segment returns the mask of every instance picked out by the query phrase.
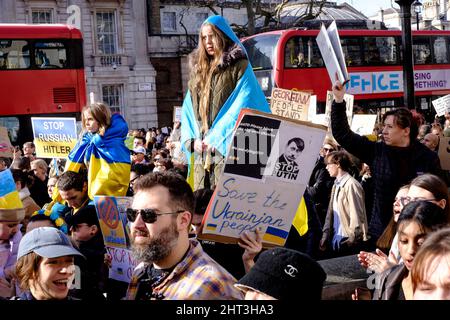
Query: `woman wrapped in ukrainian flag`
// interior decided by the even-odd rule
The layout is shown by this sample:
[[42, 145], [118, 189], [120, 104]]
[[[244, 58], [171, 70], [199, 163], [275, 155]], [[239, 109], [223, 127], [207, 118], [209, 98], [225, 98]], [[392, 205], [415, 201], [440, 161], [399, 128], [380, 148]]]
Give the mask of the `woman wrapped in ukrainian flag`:
[[211, 16], [203, 22], [200, 32], [198, 48], [190, 55], [191, 69], [190, 79], [188, 85], [189, 90], [183, 102], [181, 128], [181, 142], [183, 150], [190, 161], [190, 172], [188, 181], [193, 189], [209, 188], [216, 185], [224, 167], [224, 161], [240, 111], [244, 108], [249, 108], [270, 113], [270, 108], [254, 74], [245, 49], [224, 18], [220, 16]]
[[87, 170], [88, 174], [88, 190], [89, 198], [92, 199], [96, 195], [119, 196], [125, 196], [128, 188], [131, 164], [129, 149], [125, 146], [125, 141], [128, 131], [128, 126], [123, 117], [119, 114], [115, 114], [111, 115], [110, 109], [103, 103], [93, 103], [83, 108], [82, 113], [82, 127], [83, 131], [81, 139], [69, 154], [65, 170], [79, 172], [84, 166]]
[[[131, 165], [130, 152], [126, 146], [125, 141], [128, 131], [128, 126], [123, 117], [119, 114], [115, 114], [111, 115], [110, 109], [103, 103], [93, 103], [83, 108], [82, 113], [82, 136], [74, 148], [69, 154], [66, 165], [65, 171], [70, 171], [79, 172], [83, 170], [87, 170], [88, 180], [88, 196], [92, 201], [95, 195], [118, 196], [125, 196], [128, 189]], [[69, 208], [64, 205], [56, 187], [53, 192], [53, 201], [42, 209], [34, 213], [57, 217], [63, 217], [65, 213]]]

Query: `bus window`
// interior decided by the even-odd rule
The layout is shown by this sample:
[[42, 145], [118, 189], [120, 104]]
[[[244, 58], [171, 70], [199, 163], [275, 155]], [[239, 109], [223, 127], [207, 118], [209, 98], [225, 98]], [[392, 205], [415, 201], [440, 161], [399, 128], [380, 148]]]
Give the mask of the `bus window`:
[[19, 40], [0, 40], [0, 69], [26, 69], [30, 67], [29, 53], [27, 41]]
[[64, 43], [58, 42], [47, 41], [45, 42], [35, 42], [35, 63], [38, 68], [65, 68], [67, 60], [66, 53], [66, 49]]
[[362, 64], [362, 55], [360, 38], [356, 37], [350, 37], [348, 38], [341, 38], [341, 43], [347, 66], [361, 66]]
[[313, 37], [303, 37], [297, 36], [289, 39], [286, 44], [284, 52], [285, 58], [285, 68], [298, 68], [319, 67], [323, 67], [324, 63], [321, 57], [320, 51], [316, 42]]
[[364, 57], [365, 65], [392, 65], [397, 64], [397, 51], [398, 49], [396, 44], [395, 37], [364, 37], [363, 41], [364, 43]]
[[413, 52], [414, 64], [427, 64], [431, 63], [431, 55], [430, 38], [428, 37], [414, 37], [413, 40]]
[[247, 52], [250, 61], [254, 70], [273, 69], [273, 65], [275, 58], [277, 43], [280, 35], [268, 35], [255, 38], [251, 38], [243, 42], [243, 44]]
[[445, 63], [449, 63], [448, 51], [447, 49], [449, 44], [448, 43], [446, 39], [448, 39], [445, 37], [433, 37], [432, 39], [434, 54], [434, 63], [439, 63], [437, 64]]

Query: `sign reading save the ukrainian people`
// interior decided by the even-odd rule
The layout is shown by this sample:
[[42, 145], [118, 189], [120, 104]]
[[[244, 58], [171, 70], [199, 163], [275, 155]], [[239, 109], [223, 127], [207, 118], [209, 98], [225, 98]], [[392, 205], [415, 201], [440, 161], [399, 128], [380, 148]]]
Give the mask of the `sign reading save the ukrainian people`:
[[34, 139], [34, 143], [36, 147], [36, 156], [40, 158], [66, 158], [75, 145], [77, 141], [76, 125], [75, 118], [45, 118], [31, 117]]
[[202, 222], [203, 228], [198, 238], [228, 243], [236, 243], [243, 232], [252, 231], [258, 228], [263, 232], [263, 246], [268, 247], [276, 245], [283, 246], [289, 233], [296, 212], [316, 161], [321, 146], [326, 133], [326, 127], [307, 122], [297, 121], [270, 114], [244, 109], [240, 115], [226, 159], [224, 172], [221, 176]]

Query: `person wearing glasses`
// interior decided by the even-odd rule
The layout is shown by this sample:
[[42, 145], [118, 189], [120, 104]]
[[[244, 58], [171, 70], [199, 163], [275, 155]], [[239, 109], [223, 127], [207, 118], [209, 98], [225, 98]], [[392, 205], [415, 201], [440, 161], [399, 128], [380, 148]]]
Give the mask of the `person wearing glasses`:
[[[423, 174], [423, 175], [416, 177], [411, 183], [406, 194], [401, 195], [397, 194], [398, 198], [398, 206], [402, 208], [411, 202], [418, 201], [428, 201], [437, 205], [443, 209], [448, 222], [450, 222], [449, 196], [447, 187], [444, 181], [435, 175], [429, 174]], [[391, 249], [392, 253], [388, 256], [381, 251], [377, 249], [375, 253], [361, 252], [358, 257], [362, 265], [368, 267], [377, 273], [380, 273], [401, 262], [401, 260], [398, 249], [397, 234], [392, 243]]]
[[[411, 270], [415, 263], [415, 259], [420, 248], [429, 235], [434, 231], [441, 229], [448, 225], [447, 218], [443, 209], [430, 201], [422, 201], [409, 202], [401, 212], [397, 223], [398, 245], [402, 262], [391, 267], [380, 274], [376, 275], [374, 292], [372, 300], [412, 300], [413, 296], [413, 287], [411, 275]], [[364, 300], [370, 297], [366, 295], [362, 296], [357, 290], [352, 296], [352, 300]]]
[[127, 218], [130, 224], [133, 258], [139, 263], [133, 274], [126, 296], [127, 300], [216, 300], [243, 299], [242, 294], [233, 286], [237, 280], [204, 252], [199, 242], [194, 239], [189, 239], [189, 232], [194, 210], [194, 196], [191, 188], [187, 182], [179, 175], [168, 172], [148, 174], [137, 180], [134, 186], [135, 193], [132, 204], [132, 208], [127, 209]]
[[330, 176], [328, 171], [326, 170], [326, 166], [324, 159], [329, 153], [338, 150], [338, 146], [332, 138], [326, 137], [323, 144], [308, 183], [307, 190], [315, 207], [318, 216], [322, 226], [324, 225], [326, 215], [331, 191], [335, 178]]
[[372, 142], [368, 138], [352, 132], [348, 124], [344, 99], [345, 87], [337, 80], [332, 88], [334, 97], [331, 110], [331, 127], [333, 136], [340, 145], [370, 167], [373, 180], [373, 204], [369, 224], [369, 233], [371, 237], [372, 246], [375, 247], [376, 242], [388, 224], [391, 217], [391, 207], [396, 193], [400, 186], [407, 184], [416, 177], [424, 173], [432, 173], [445, 178], [445, 173], [442, 171], [438, 155], [419, 142], [417, 138], [418, 130], [417, 115], [406, 108], [399, 108], [386, 112], [383, 117], [383, 142]]

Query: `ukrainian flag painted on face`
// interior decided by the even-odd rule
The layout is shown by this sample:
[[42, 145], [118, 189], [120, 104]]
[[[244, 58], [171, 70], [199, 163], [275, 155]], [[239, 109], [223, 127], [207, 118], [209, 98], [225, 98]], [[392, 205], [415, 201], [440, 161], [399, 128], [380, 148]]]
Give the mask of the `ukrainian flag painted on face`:
[[96, 195], [119, 196], [125, 196], [128, 188], [131, 167], [130, 152], [124, 142], [127, 136], [128, 130], [127, 124], [121, 115], [117, 114], [113, 114], [111, 120], [111, 125], [105, 132], [104, 136], [100, 136], [99, 134], [85, 133], [83, 137], [69, 154], [66, 166], [66, 170], [78, 172], [85, 163], [88, 168], [88, 190], [89, 198], [92, 199]]
[[[239, 80], [235, 88], [222, 107], [219, 112], [211, 127], [204, 138], [205, 142], [212, 146], [224, 156], [226, 156], [233, 132], [235, 126], [240, 112], [244, 108], [253, 109], [269, 113], [271, 113], [270, 108], [264, 95], [258, 83], [250, 63], [248, 65], [243, 75]], [[181, 129], [181, 144], [187, 159], [191, 159], [191, 152], [185, 147], [190, 140], [201, 139], [199, 125], [194, 113], [191, 96], [191, 93], [188, 91], [184, 100], [182, 108]], [[203, 22], [215, 25], [235, 43], [239, 44], [244, 52], [247, 54], [241, 43], [230, 27], [226, 20], [221, 16], [211, 16]], [[193, 161], [189, 164], [192, 168]]]

